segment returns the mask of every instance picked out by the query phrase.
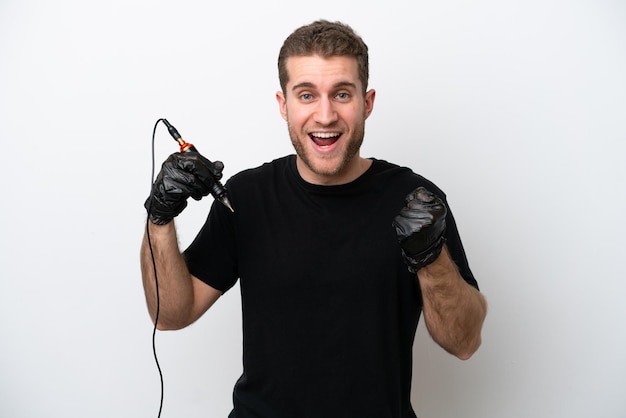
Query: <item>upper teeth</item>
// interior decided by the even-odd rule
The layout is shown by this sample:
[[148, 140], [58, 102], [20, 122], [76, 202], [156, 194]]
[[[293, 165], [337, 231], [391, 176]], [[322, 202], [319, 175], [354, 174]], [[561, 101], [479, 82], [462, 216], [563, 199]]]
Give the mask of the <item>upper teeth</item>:
[[339, 133], [331, 133], [319, 132], [317, 133], [312, 133], [313, 136], [321, 138], [328, 138], [335, 137], [339, 136]]

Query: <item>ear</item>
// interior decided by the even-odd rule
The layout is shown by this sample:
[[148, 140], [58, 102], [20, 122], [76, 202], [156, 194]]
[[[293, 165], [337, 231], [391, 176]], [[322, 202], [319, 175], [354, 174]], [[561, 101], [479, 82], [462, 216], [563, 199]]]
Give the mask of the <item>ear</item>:
[[277, 91], [276, 94], [276, 98], [279, 106], [279, 110], [283, 119], [284, 119], [286, 122], [287, 118], [286, 99], [283, 92], [281, 91]]
[[371, 89], [365, 93], [365, 116], [366, 120], [369, 117], [373, 110], [376, 92], [374, 89]]

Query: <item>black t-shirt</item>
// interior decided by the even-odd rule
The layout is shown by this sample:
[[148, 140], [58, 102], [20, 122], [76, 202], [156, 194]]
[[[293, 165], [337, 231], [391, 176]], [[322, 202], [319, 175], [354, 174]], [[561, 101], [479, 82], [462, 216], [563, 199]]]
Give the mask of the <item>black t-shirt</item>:
[[[295, 418], [370, 417], [415, 418], [410, 401], [413, 342], [421, 310], [421, 297], [417, 281], [404, 264], [392, 222], [405, 203], [405, 196], [421, 185], [445, 199], [443, 192], [432, 183], [408, 169], [375, 159], [368, 171], [351, 183], [337, 186], [321, 186], [307, 183], [299, 176], [293, 155], [238, 174], [227, 183], [229, 197], [235, 209], [235, 214], [215, 202], [206, 223], [184, 254], [191, 273], [216, 289], [226, 291], [240, 279], [243, 314], [243, 374], [235, 385], [233, 417]], [[467, 262], [452, 214], [448, 210], [447, 227], [447, 246], [464, 279], [473, 286], [477, 286]]]

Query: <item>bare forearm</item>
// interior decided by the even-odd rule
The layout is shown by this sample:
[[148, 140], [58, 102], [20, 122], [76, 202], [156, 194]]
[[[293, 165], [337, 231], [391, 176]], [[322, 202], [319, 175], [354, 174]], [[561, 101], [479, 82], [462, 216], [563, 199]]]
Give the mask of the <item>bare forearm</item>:
[[[192, 279], [178, 246], [174, 221], [162, 226], [158, 226], [150, 223], [150, 244], [148, 240], [148, 233], [144, 235], [141, 251], [141, 267], [144, 290], [149, 313], [154, 323], [156, 317], [157, 309], [157, 282], [160, 303], [159, 312], [159, 321], [157, 325], [159, 329], [177, 329], [188, 325], [194, 298]], [[157, 280], [155, 280], [155, 266], [156, 268]]]
[[447, 250], [444, 246], [441, 256], [434, 262], [419, 271], [418, 276], [423, 298], [423, 306], [425, 323], [433, 339], [447, 351], [461, 359], [469, 359], [481, 344], [481, 331], [487, 308], [485, 299], [479, 291], [464, 281], [448, 254]]

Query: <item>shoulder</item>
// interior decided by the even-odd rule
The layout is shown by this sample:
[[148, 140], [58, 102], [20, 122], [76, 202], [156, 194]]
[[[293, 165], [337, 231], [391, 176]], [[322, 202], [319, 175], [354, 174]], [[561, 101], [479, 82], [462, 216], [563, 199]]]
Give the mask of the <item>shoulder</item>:
[[270, 162], [263, 163], [262, 165], [244, 170], [232, 176], [228, 181], [228, 183], [235, 184], [255, 182], [266, 180], [269, 177], [273, 177], [277, 175], [281, 175], [285, 173], [285, 171], [289, 169], [290, 161], [295, 157], [292, 155], [288, 155], [274, 160]]
[[371, 158], [373, 161], [372, 168], [372, 176], [381, 182], [385, 184], [385, 186], [405, 195], [409, 193], [418, 187], [423, 187], [445, 199], [445, 193], [432, 181], [420, 174], [416, 173], [413, 169], [395, 164], [382, 159]]
[[230, 199], [234, 206], [247, 204], [242, 202], [253, 202], [257, 205], [259, 201], [265, 201], [270, 196], [276, 195], [281, 190], [287, 189], [291, 176], [289, 173], [291, 161], [296, 156], [285, 156], [263, 164], [259, 166], [243, 170], [232, 176], [225, 184]]

